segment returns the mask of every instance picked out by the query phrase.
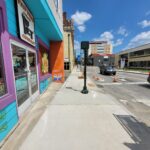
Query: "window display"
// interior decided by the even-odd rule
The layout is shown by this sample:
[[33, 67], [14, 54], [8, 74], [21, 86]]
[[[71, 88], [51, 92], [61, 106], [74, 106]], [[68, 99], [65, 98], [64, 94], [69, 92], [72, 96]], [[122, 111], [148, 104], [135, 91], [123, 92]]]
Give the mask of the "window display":
[[48, 73], [48, 54], [47, 53], [43, 53], [42, 62], [42, 73], [45, 73], [43, 74]]
[[47, 50], [45, 49], [41, 46], [40, 47], [40, 56], [39, 54], [40, 60], [41, 70], [41, 74], [44, 75], [48, 73], [49, 73], [49, 59], [48, 61], [49, 56]]

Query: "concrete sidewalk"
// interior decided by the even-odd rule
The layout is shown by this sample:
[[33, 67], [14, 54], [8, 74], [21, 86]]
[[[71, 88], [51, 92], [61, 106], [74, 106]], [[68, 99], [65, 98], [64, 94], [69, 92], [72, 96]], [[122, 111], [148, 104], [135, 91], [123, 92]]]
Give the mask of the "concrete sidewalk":
[[[81, 94], [81, 92], [83, 85], [83, 79], [78, 79], [80, 72], [75, 69], [74, 70], [67, 80], [55, 96], [52, 101], [50, 101], [46, 108], [44, 112], [34, 126], [33, 130], [25, 131], [29, 134], [25, 137], [16, 138], [16, 139], [21, 142], [13, 147], [15, 143], [15, 137], [13, 137], [14, 142], [10, 144], [9, 139], [4, 148], [5, 149], [10, 149], [17, 150], [15, 149], [24, 150], [131, 150], [129, 145], [133, 145], [136, 143], [134, 141], [125, 129], [121, 122], [118, 118], [121, 118], [121, 116], [125, 116], [130, 117], [131, 114], [117, 103], [111, 96], [106, 94], [102, 89], [98, 88], [88, 79], [88, 84], [89, 94], [85, 95]], [[36, 115], [37, 111], [33, 114], [29, 114], [32, 116]]]

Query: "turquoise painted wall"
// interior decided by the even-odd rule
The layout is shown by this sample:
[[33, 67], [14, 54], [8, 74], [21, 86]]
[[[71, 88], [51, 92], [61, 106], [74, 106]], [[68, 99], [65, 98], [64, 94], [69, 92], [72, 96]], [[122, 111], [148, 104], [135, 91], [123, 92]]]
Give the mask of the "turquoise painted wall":
[[[15, 1], [13, 0], [5, 0], [6, 2], [6, 9], [7, 15], [8, 29], [9, 33], [16, 37], [18, 37], [17, 32], [18, 32], [17, 29], [17, 24], [16, 17], [17, 15], [15, 11]], [[38, 25], [38, 23], [37, 25], [35, 20], [35, 33], [49, 48], [50, 42], [46, 36], [42, 33]], [[30, 10], [31, 12], [33, 11], [31, 10]]]
[[10, 32], [13, 36], [17, 37], [17, 24], [16, 19], [15, 15], [16, 17], [15, 6], [14, 0], [5, 0], [6, 2], [6, 8], [7, 16], [8, 28], [9, 34]]
[[52, 78], [50, 76], [49, 78], [44, 80], [40, 82], [40, 92], [41, 94], [47, 89], [49, 85], [52, 81]]
[[17, 123], [18, 121], [18, 117], [17, 110], [16, 101], [15, 101], [3, 109], [1, 110], [0, 111], [0, 142], [7, 136], [12, 129]]

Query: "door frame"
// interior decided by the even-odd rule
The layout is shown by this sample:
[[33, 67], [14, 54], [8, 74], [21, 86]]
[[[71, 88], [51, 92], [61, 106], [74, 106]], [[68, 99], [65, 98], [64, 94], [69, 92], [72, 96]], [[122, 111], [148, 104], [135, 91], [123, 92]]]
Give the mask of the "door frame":
[[[38, 78], [39, 80], [38, 68], [37, 55], [36, 50], [29, 47], [17, 41], [10, 39], [10, 48], [11, 52], [12, 66], [13, 69], [13, 51], [11, 46], [14, 45], [15, 45], [24, 49], [25, 49], [26, 55], [27, 57], [29, 56], [27, 55], [29, 51], [35, 53], [36, 58], [36, 62], [37, 78], [38, 89], [32, 96], [31, 91], [31, 84], [30, 84], [28, 79], [29, 89], [29, 97], [22, 105], [18, 106], [17, 94], [16, 89], [15, 77], [14, 68], [13, 71], [13, 76], [15, 88], [16, 102], [17, 103], [18, 115], [21, 116], [29, 107], [32, 103], [32, 102], [36, 100], [36, 98], [40, 95], [39, 90], [39, 82]], [[28, 64], [29, 66], [29, 62], [27, 62], [27, 65], [29, 68]], [[28, 58], [27, 59], [26, 57], [26, 62], [28, 59]], [[29, 77], [29, 74], [28, 75]]]

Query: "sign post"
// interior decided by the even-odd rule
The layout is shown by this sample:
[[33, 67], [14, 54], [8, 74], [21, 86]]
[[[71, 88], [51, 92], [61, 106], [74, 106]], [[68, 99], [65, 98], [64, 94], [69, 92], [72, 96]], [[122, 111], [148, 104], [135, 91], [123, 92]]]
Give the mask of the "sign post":
[[87, 54], [89, 47], [89, 42], [87, 41], [82, 41], [81, 44], [81, 49], [85, 50], [84, 51], [84, 82], [83, 91], [82, 89], [81, 93], [86, 94], [88, 94], [88, 90], [86, 84], [87, 77], [86, 73], [87, 59]]

